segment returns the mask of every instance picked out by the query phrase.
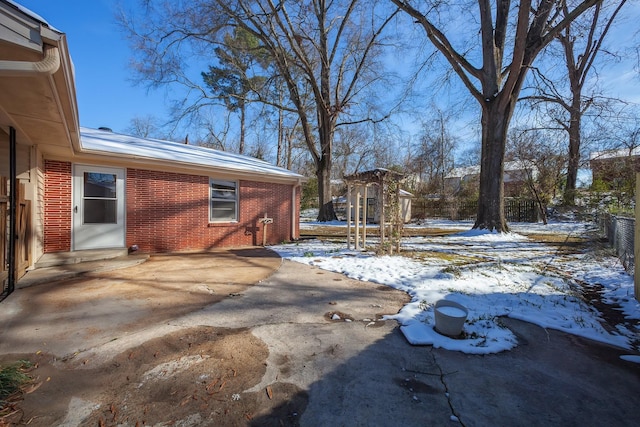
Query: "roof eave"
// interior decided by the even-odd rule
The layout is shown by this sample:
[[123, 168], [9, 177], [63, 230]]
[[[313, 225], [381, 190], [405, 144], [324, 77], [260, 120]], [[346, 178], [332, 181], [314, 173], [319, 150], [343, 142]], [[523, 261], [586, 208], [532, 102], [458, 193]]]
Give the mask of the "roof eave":
[[[19, 144], [35, 144], [44, 147], [51, 145], [54, 149], [72, 151], [79, 149], [79, 123], [72, 64], [69, 55], [65, 35], [51, 28], [41, 18], [15, 3], [3, 1], [0, 5], [4, 20], [0, 28], [5, 52], [3, 69], [7, 75], [2, 78], [2, 90], [4, 95], [0, 104], [0, 119], [3, 126], [11, 126], [17, 130]], [[40, 63], [50, 48], [56, 49], [60, 59], [58, 69], [30, 71], [23, 73], [21, 64]]]
[[168, 160], [136, 155], [131, 155], [116, 153], [100, 150], [82, 148], [76, 160], [85, 161], [95, 160], [97, 161], [105, 158], [120, 162], [124, 159], [137, 167], [148, 167], [165, 170], [178, 169], [185, 173], [192, 173], [196, 172], [206, 175], [221, 174], [249, 180], [253, 178], [259, 179], [263, 181], [300, 185], [308, 180], [306, 177], [292, 172], [291, 175], [282, 175], [266, 172], [241, 170], [240, 169], [220, 167], [176, 160]]

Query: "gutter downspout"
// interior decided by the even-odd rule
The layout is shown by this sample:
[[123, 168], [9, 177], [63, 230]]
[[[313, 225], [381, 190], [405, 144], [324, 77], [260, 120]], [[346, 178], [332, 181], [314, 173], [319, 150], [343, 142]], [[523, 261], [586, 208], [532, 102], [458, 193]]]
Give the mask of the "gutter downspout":
[[17, 225], [16, 216], [17, 212], [16, 205], [17, 201], [16, 186], [17, 175], [16, 158], [16, 132], [14, 128], [10, 126], [9, 131], [9, 143], [10, 147], [9, 162], [9, 177], [10, 181], [9, 188], [9, 241], [8, 250], [9, 248], [8, 259], [9, 268], [8, 275], [8, 284], [7, 295], [11, 294], [15, 288], [16, 253]]
[[[12, 293], [15, 288], [16, 277], [15, 273], [16, 269], [16, 258], [17, 220], [16, 216], [17, 212], [16, 206], [17, 200], [17, 171], [16, 162], [17, 154], [16, 129], [11, 125], [9, 131], [10, 149], [9, 164], [10, 171], [9, 175], [10, 182], [9, 186], [10, 190], [9, 199], [10, 206], [9, 217], [9, 242], [8, 265], [9, 269], [8, 274], [8, 294]], [[21, 61], [14, 61], [0, 60], [0, 76], [5, 77], [27, 77], [41, 75], [53, 75], [60, 67], [61, 62], [58, 47], [44, 44], [44, 58], [40, 61], [35, 62]]]
[[293, 241], [298, 240], [299, 236], [296, 235], [296, 220], [300, 218], [298, 213], [298, 218], [296, 218], [297, 211], [296, 206], [296, 193], [297, 189], [301, 188], [301, 182], [299, 179], [295, 185], [292, 185], [292, 198], [291, 203], [292, 201], [291, 218], [291, 238]]
[[44, 44], [44, 58], [40, 61], [35, 62], [21, 61], [14, 61], [0, 60], [0, 76], [5, 77], [25, 77], [39, 75], [50, 75], [55, 73], [59, 68], [61, 63], [59, 51], [57, 47]]

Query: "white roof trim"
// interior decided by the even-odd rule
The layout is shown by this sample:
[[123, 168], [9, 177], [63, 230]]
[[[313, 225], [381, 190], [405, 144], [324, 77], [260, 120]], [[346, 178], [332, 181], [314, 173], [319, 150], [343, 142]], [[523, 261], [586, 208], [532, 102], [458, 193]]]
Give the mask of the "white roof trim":
[[49, 27], [51, 29], [60, 32], [52, 26], [41, 16], [20, 4], [12, 0], [6, 0], [4, 1], [17, 9], [24, 14], [37, 21]]
[[621, 158], [637, 156], [640, 154], [640, 147], [634, 147], [631, 149], [627, 148], [621, 149], [615, 149], [599, 151], [590, 153], [590, 160], [606, 159]]
[[123, 158], [155, 161], [159, 163], [174, 162], [178, 166], [192, 166], [202, 168], [208, 168], [231, 173], [240, 173], [251, 175], [271, 176], [291, 180], [304, 180], [303, 176], [283, 168], [278, 167], [264, 161], [250, 157], [198, 146], [183, 144], [156, 139], [148, 139], [105, 131], [81, 127], [80, 131], [81, 141], [81, 152], [86, 154], [109, 155]]
[[[525, 170], [535, 170], [537, 169], [534, 163], [529, 161], [521, 160], [517, 160], [515, 161], [508, 161], [504, 162], [504, 173], [509, 172]], [[454, 168], [444, 178], [464, 178], [465, 176], [476, 175], [480, 174], [480, 165], [475, 165], [471, 166]]]

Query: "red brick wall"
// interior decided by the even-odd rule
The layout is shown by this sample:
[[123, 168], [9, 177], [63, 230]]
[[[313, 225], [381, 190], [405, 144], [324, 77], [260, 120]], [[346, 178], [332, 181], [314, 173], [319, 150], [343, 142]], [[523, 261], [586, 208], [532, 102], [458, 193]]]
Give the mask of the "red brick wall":
[[263, 226], [258, 220], [266, 214], [275, 221], [268, 226], [267, 241], [268, 245], [291, 239], [291, 216], [290, 211], [293, 186], [240, 180], [239, 185], [239, 219], [237, 223], [209, 223], [209, 177], [128, 168], [126, 181], [127, 203], [127, 246], [136, 245], [144, 252], [157, 252], [193, 249], [200, 250], [216, 247], [226, 247], [260, 245], [262, 241]]
[[71, 188], [71, 163], [55, 161], [45, 160], [45, 183], [44, 206], [44, 253], [52, 252], [71, 251], [71, 205], [72, 201]]
[[[291, 239], [291, 185], [266, 183], [240, 180], [239, 185], [239, 221], [235, 223], [209, 223], [209, 177], [128, 168], [126, 179], [126, 243], [128, 247], [136, 243], [143, 252], [161, 252], [194, 249], [199, 250], [217, 247], [231, 247], [261, 245], [263, 237], [263, 225], [258, 221], [266, 214], [275, 221], [267, 227], [267, 244], [274, 244]], [[71, 251], [71, 209], [72, 199], [71, 186], [72, 180], [71, 163], [45, 160], [45, 185], [44, 208], [45, 215], [44, 238], [44, 252]], [[296, 210], [300, 203], [300, 190], [296, 194]], [[299, 212], [296, 211], [296, 230], [298, 230]]]
[[590, 166], [592, 170], [593, 180], [594, 182], [599, 181], [609, 184], [611, 184], [620, 179], [630, 182], [635, 182], [635, 175], [640, 169], [640, 156], [629, 156], [627, 157], [599, 158], [590, 160]]

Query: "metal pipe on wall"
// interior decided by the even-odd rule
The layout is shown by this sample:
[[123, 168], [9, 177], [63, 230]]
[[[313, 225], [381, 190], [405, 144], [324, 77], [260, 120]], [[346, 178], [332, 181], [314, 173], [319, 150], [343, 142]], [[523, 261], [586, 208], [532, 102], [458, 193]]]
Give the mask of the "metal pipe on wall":
[[16, 254], [17, 224], [16, 220], [17, 208], [16, 210], [17, 198], [16, 189], [17, 173], [16, 160], [17, 156], [16, 137], [16, 132], [14, 128], [10, 126], [9, 131], [9, 144], [10, 148], [9, 159], [9, 177], [10, 181], [9, 188], [9, 226], [8, 265], [9, 269], [8, 274], [8, 286], [7, 293], [9, 294], [13, 292], [15, 288]]

